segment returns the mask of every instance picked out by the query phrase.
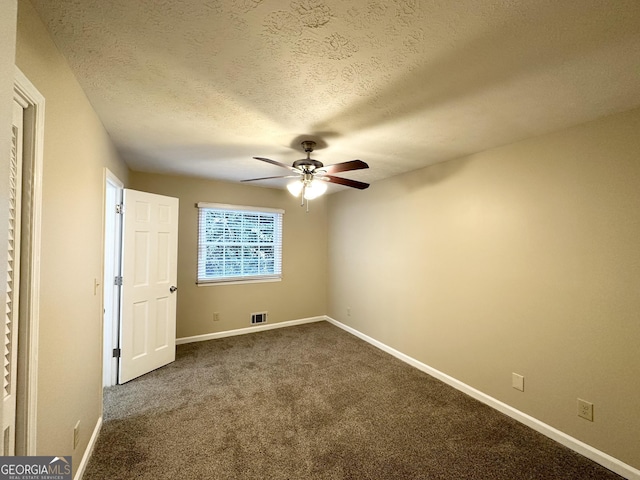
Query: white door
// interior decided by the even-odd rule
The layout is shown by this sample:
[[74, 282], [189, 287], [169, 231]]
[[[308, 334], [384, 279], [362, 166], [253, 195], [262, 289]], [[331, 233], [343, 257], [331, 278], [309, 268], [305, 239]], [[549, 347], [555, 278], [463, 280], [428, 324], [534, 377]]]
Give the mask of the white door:
[[20, 265], [21, 201], [23, 129], [23, 121], [24, 107], [14, 98], [13, 107], [12, 142], [10, 156], [9, 187], [9, 235], [8, 254], [6, 312], [4, 326], [4, 351], [2, 421], [2, 439], [3, 449], [2, 456], [14, 455], [15, 449], [15, 444], [17, 372], [17, 359], [19, 307]]
[[175, 357], [177, 260], [178, 214], [178, 199], [134, 190], [124, 189], [122, 295], [120, 345], [121, 350], [119, 383], [123, 383], [174, 361]]

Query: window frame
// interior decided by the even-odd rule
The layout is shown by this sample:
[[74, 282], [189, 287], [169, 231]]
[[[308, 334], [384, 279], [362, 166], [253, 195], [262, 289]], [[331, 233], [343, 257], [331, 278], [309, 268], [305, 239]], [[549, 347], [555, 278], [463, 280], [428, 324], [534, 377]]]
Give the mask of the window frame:
[[[199, 202], [195, 205], [198, 210], [197, 217], [197, 247], [196, 286], [209, 286], [269, 282], [277, 282], [282, 280], [282, 244], [284, 217], [285, 210], [273, 208], [203, 202]], [[205, 255], [207, 243], [203, 239], [204, 231], [203, 214], [211, 210], [233, 212], [243, 215], [266, 214], [274, 218], [274, 237], [273, 242], [250, 242], [246, 241], [232, 242], [241, 247], [245, 246], [270, 245], [274, 246], [274, 266], [273, 273], [210, 277], [200, 276], [206, 264]]]

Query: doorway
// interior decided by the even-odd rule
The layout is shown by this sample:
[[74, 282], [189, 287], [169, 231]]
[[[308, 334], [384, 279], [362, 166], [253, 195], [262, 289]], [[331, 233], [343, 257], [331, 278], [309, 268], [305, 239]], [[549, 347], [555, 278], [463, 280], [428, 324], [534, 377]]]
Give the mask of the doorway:
[[112, 386], [118, 384], [118, 370], [117, 357], [113, 354], [118, 345], [120, 318], [120, 291], [118, 279], [121, 278], [122, 222], [121, 210], [122, 206], [124, 184], [109, 170], [105, 168], [105, 211], [104, 216], [105, 220], [104, 231], [104, 276], [103, 280], [104, 292], [104, 323], [103, 346], [103, 387]]
[[126, 382], [174, 361], [175, 355], [178, 213], [179, 200], [175, 198], [123, 188], [123, 183], [109, 171], [105, 170], [104, 293], [103, 385], [107, 387]]

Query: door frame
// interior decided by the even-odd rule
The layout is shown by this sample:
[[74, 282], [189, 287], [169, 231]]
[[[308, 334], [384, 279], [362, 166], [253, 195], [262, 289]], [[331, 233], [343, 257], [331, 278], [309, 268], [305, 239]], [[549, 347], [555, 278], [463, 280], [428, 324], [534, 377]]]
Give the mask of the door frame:
[[38, 364], [40, 277], [43, 160], [45, 98], [19, 69], [15, 66], [14, 83], [14, 98], [24, 105], [23, 174], [23, 192], [21, 226], [24, 234], [22, 242], [18, 337], [18, 368], [17, 389], [18, 393], [16, 417], [16, 455], [36, 455]]
[[115, 285], [115, 277], [121, 276], [122, 228], [122, 215], [117, 212], [116, 205], [122, 205], [124, 184], [120, 179], [105, 167], [104, 176], [104, 231], [103, 306], [103, 375], [102, 383], [104, 387], [112, 386], [118, 384], [119, 358], [113, 356], [113, 350], [118, 348], [119, 344], [120, 314], [120, 288]]

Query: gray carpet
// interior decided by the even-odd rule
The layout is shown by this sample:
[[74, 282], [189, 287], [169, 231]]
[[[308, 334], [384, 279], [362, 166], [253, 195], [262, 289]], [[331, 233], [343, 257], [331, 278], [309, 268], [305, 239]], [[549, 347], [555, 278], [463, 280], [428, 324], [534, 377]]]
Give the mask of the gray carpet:
[[178, 346], [176, 362], [133, 381], [106, 390], [104, 424], [93, 455], [85, 473], [84, 480], [151, 479], [549, 479], [617, 479], [621, 477], [326, 322], [321, 322], [247, 335]]

